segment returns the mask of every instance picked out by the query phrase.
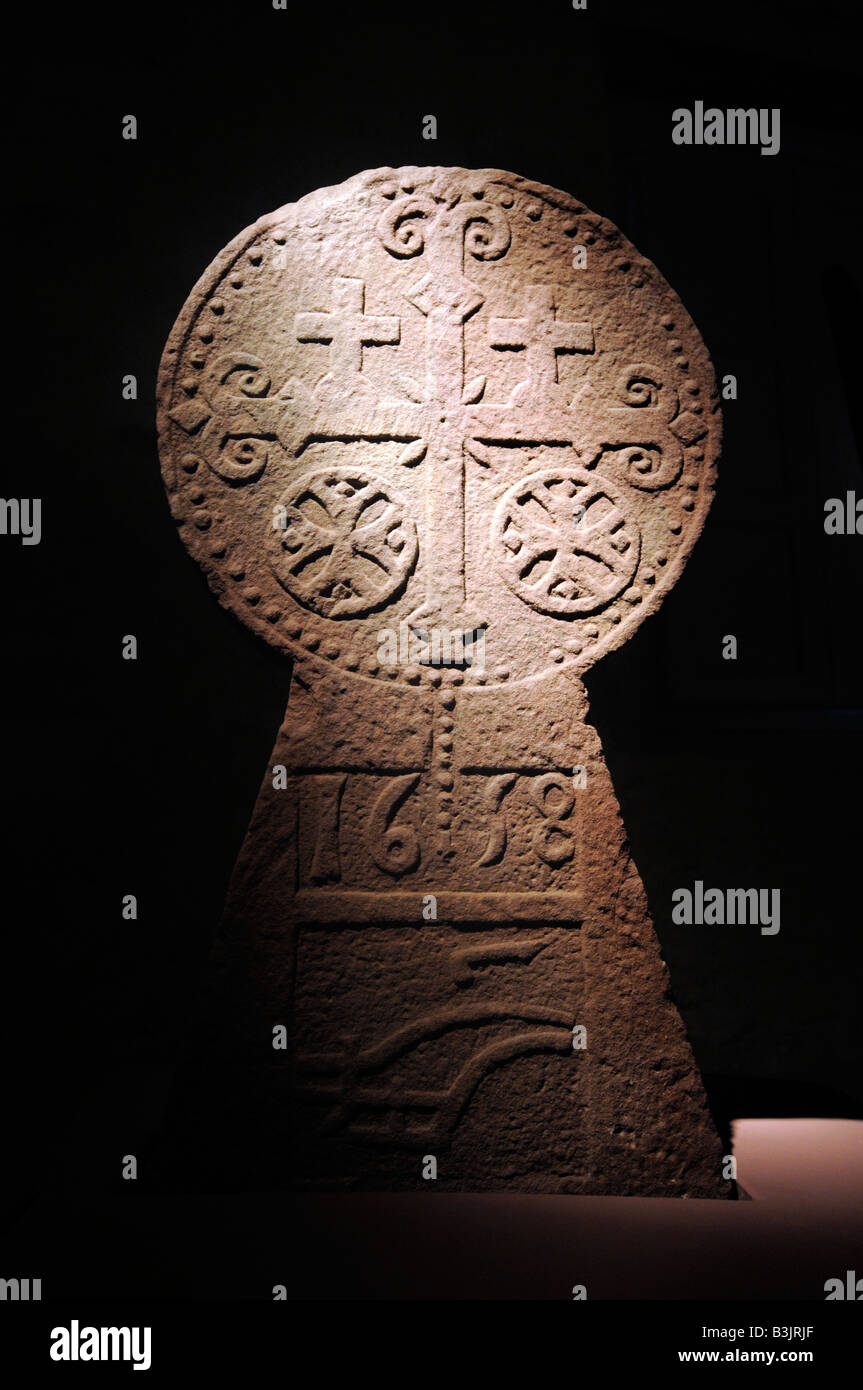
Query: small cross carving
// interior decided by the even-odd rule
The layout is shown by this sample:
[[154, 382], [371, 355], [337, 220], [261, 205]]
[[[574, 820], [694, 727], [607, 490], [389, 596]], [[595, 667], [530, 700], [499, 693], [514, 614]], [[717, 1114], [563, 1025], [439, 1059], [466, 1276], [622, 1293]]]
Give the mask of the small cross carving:
[[594, 332], [590, 323], [558, 319], [552, 288], [545, 285], [533, 285], [527, 290], [525, 315], [517, 318], [492, 318], [489, 327], [489, 343], [494, 349], [525, 349], [528, 381], [531, 390], [542, 391], [553, 389], [559, 384], [557, 358], [560, 353], [591, 352], [595, 350]]
[[298, 341], [305, 342], [329, 343], [331, 368], [337, 382], [362, 371], [364, 345], [394, 344], [400, 342], [400, 319], [394, 316], [371, 316], [364, 314], [365, 286], [361, 279], [349, 277], [336, 277], [333, 286], [331, 312], [300, 312], [295, 315], [295, 331]]

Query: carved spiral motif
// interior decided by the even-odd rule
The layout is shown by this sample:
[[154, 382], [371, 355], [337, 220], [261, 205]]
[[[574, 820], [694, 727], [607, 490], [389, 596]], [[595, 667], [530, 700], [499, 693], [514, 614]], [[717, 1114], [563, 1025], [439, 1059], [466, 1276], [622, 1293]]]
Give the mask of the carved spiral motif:
[[659, 491], [672, 485], [679, 477], [682, 470], [683, 456], [681, 449], [671, 444], [662, 449], [654, 445], [638, 444], [607, 452], [602, 456], [601, 465], [612, 472], [615, 477], [623, 476], [626, 482], [639, 491], [648, 492]]
[[648, 408], [656, 407], [659, 403], [664, 384], [662, 376], [657, 368], [651, 364], [631, 364], [626, 367], [617, 379], [615, 386], [615, 395], [631, 407]]
[[252, 354], [229, 353], [222, 355], [213, 362], [207, 373], [205, 381], [205, 394], [214, 402], [223, 396], [240, 395], [249, 398], [266, 397], [273, 382], [262, 361]]
[[460, 236], [463, 253], [482, 261], [493, 261], [503, 256], [510, 246], [511, 236], [509, 221], [503, 209], [497, 205], [478, 203], [461, 203], [452, 208], [442, 208], [430, 198], [408, 196], [397, 200], [385, 208], [377, 224], [377, 234], [386, 250], [399, 259], [407, 259], [421, 254], [425, 248], [426, 230], [421, 223], [434, 220], [436, 234], [442, 238], [454, 232]]
[[487, 205], [480, 208], [472, 208], [465, 206], [459, 209], [463, 220], [464, 240], [464, 251], [478, 260], [491, 261], [499, 259], [509, 249], [511, 237], [509, 222], [501, 208], [491, 205]]
[[407, 197], [398, 200], [386, 208], [378, 221], [377, 234], [386, 250], [398, 258], [406, 259], [420, 254], [424, 248], [425, 241], [423, 229], [413, 219], [426, 219], [436, 211], [436, 204], [429, 198]]
[[268, 461], [269, 451], [267, 441], [256, 436], [229, 437], [223, 449], [216, 458], [208, 458], [207, 462], [212, 472], [224, 480], [233, 483], [246, 483], [254, 481], [262, 474]]

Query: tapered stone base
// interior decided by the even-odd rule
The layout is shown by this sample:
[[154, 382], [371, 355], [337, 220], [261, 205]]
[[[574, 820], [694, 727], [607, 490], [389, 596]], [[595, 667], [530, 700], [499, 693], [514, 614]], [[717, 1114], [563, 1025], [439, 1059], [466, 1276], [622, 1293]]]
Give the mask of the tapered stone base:
[[504, 687], [465, 686], [455, 673], [426, 673], [414, 689], [297, 671], [286, 714], [234, 874], [200, 1019], [195, 1022], [178, 1076], [165, 1153], [180, 1154], [185, 1134], [198, 1153], [181, 1180], [190, 1184], [207, 1172], [221, 1185], [381, 1189], [425, 1188], [434, 1172], [438, 1190], [732, 1196], [698, 1071], [673, 1001], [639, 876], [628, 852], [617, 803], [580, 681], [566, 674]]

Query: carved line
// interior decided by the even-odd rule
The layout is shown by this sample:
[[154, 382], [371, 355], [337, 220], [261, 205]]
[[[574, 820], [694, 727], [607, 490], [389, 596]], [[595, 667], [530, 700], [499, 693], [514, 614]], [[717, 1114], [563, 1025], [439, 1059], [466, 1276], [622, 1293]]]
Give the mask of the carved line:
[[296, 452], [297, 460], [311, 444], [371, 442], [376, 443], [392, 442], [397, 443], [409, 443], [421, 440], [424, 435], [418, 431], [412, 432], [364, 429], [360, 426], [357, 430], [334, 433], [325, 433], [315, 432], [305, 437]]
[[487, 964], [491, 965], [513, 961], [529, 963], [543, 950], [553, 943], [550, 939], [535, 939], [525, 942], [514, 940], [492, 943], [482, 946], [462, 948], [452, 951], [450, 967], [454, 983], [459, 986], [470, 985], [473, 980], [473, 972], [476, 967]]
[[450, 1137], [466, 1104], [489, 1071], [517, 1057], [538, 1051], [571, 1052], [572, 1035], [569, 1031], [548, 1028], [518, 1034], [491, 1043], [476, 1053], [457, 1075], [450, 1087], [441, 1092], [407, 1091], [395, 1099], [373, 1090], [356, 1092], [350, 1103], [338, 1105], [330, 1112], [322, 1126], [323, 1132], [330, 1132], [348, 1125], [358, 1110], [376, 1108], [400, 1111], [411, 1109], [437, 1112], [430, 1125], [412, 1130], [406, 1124], [401, 1135], [391, 1129], [358, 1126], [352, 1130], [353, 1136], [371, 1142], [391, 1143], [397, 1136], [408, 1142], [441, 1141]]
[[354, 1057], [347, 1067], [335, 1058], [323, 1055], [297, 1059], [299, 1069], [329, 1072], [339, 1072], [352, 1081], [367, 1073], [381, 1069], [421, 1043], [436, 1038], [453, 1029], [512, 1019], [570, 1027], [570, 1013], [544, 1005], [477, 1002], [437, 1009], [395, 1030], [381, 1041], [366, 1048]]
[[437, 889], [431, 884], [410, 892], [392, 889], [379, 890], [302, 889], [296, 894], [295, 904], [298, 920], [311, 926], [372, 926], [384, 923], [411, 929], [424, 925], [418, 913], [421, 896], [431, 894], [437, 898], [438, 922], [453, 921], [463, 925], [488, 922], [503, 923], [508, 921], [538, 924], [551, 921], [576, 929], [582, 926], [583, 900], [581, 893], [569, 891], [537, 892], [483, 892]]
[[572, 767], [564, 768], [546, 764], [526, 766], [522, 765], [505, 767], [482, 765], [465, 765], [460, 770], [465, 774], [492, 776], [499, 774], [514, 774], [519, 776], [534, 777], [554, 772], [566, 777], [572, 777]]

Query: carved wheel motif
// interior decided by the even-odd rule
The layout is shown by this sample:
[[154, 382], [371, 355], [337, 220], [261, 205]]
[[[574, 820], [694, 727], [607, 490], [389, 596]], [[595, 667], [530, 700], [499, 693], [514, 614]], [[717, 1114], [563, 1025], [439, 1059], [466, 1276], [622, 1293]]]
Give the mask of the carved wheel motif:
[[337, 468], [306, 475], [279, 496], [272, 521], [271, 566], [281, 585], [306, 607], [327, 618], [361, 617], [386, 604], [401, 590], [415, 562], [418, 548], [415, 525], [377, 477], [359, 469]]
[[626, 521], [620, 496], [605, 479], [577, 468], [545, 470], [531, 474], [509, 489], [500, 500], [492, 524], [492, 554], [507, 585], [529, 606], [542, 613], [566, 616], [596, 612], [617, 597], [632, 579], [639, 561], [640, 535], [633, 523]]

